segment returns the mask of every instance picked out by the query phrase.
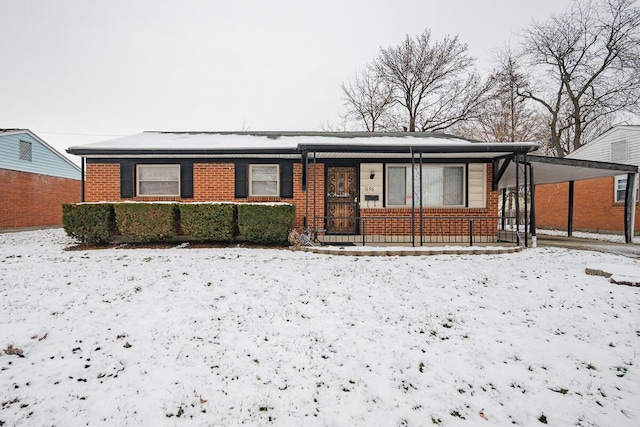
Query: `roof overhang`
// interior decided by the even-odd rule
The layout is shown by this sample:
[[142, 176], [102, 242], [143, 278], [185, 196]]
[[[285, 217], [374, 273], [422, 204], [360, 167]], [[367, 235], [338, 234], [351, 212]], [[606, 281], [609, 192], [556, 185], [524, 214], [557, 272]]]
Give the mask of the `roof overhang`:
[[474, 141], [437, 133], [410, 133], [326, 132], [145, 132], [140, 134], [108, 141], [80, 146], [70, 147], [66, 152], [88, 158], [148, 158], [152, 157], [167, 158], [235, 158], [242, 157], [251, 158], [268, 156], [289, 158], [305, 154], [312, 158], [325, 159], [402, 158], [406, 159], [417, 158], [421, 156], [436, 159], [495, 159], [514, 154], [524, 154], [536, 149], [538, 144], [527, 142], [505, 143], [489, 143]]
[[[638, 172], [638, 167], [633, 165], [576, 159], [560, 158], [532, 155], [527, 155], [525, 159], [533, 165], [534, 177], [534, 184], [547, 184], [586, 180]], [[510, 188], [515, 187], [515, 166], [512, 161], [508, 166], [499, 184], [499, 188]], [[521, 181], [521, 185], [525, 184]]]

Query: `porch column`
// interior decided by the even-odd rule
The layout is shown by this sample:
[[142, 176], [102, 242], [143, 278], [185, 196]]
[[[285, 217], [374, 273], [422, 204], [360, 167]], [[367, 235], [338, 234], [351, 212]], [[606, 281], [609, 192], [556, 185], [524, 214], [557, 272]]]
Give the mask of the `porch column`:
[[415, 199], [416, 195], [415, 190], [415, 159], [413, 150], [411, 148], [411, 155], [412, 175], [411, 173], [412, 179], [411, 185], [412, 191], [412, 199], [411, 220], [412, 246], [415, 247]]
[[515, 178], [515, 204], [516, 226], [516, 234], [518, 245], [520, 245], [520, 240], [521, 240], [519, 232], [520, 230], [519, 226], [520, 224], [519, 186], [519, 154], [514, 154]]
[[317, 178], [317, 156], [314, 150], [313, 157], [313, 213], [313, 224], [314, 240], [318, 240], [317, 239], [318, 228], [316, 222], [316, 204], [317, 196], [316, 198]]
[[567, 236], [571, 238], [573, 231], [573, 218], [574, 196], [574, 181], [569, 181], [568, 205], [568, 215], [567, 232]]
[[305, 207], [304, 222], [303, 227], [305, 232], [309, 232], [308, 212], [309, 214], [309, 203], [308, 178], [308, 154], [305, 150], [302, 154], [302, 188], [305, 192]]
[[523, 156], [523, 162], [524, 184], [524, 217], [525, 247], [529, 247], [529, 241], [528, 237], [529, 229], [529, 214], [528, 216], [529, 210], [528, 204], [529, 188], [528, 176], [527, 161], [526, 152]]

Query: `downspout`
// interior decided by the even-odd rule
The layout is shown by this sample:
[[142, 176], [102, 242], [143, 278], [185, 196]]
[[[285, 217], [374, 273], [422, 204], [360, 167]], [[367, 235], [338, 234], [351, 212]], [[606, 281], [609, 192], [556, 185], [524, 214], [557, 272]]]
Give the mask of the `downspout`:
[[81, 157], [81, 202], [85, 202], [85, 157]]

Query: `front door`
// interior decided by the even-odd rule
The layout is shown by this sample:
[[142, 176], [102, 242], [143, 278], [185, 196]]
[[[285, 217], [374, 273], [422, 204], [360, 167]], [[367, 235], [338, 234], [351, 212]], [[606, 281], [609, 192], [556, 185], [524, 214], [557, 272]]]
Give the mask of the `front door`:
[[336, 234], [356, 234], [357, 199], [356, 166], [343, 166], [337, 167], [329, 166], [327, 169], [326, 193], [327, 215], [327, 233]]

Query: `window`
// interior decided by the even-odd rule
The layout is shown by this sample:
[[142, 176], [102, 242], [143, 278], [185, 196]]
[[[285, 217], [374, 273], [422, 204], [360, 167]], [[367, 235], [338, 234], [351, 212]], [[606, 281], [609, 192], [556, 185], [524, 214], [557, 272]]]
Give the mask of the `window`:
[[[625, 175], [619, 175], [621, 176], [616, 176], [614, 181], [615, 201], [617, 203], [625, 203], [626, 192], [627, 176]], [[638, 200], [638, 182], [636, 179], [636, 203]]]
[[[464, 168], [460, 166], [422, 166], [422, 194], [420, 194], [420, 171], [419, 166], [414, 167], [415, 185], [415, 205], [419, 206], [421, 198], [424, 206], [464, 206]], [[387, 205], [392, 206], [411, 206], [413, 197], [412, 191], [412, 181], [411, 166], [397, 165], [390, 165], [387, 169]]]
[[279, 165], [250, 165], [250, 181], [249, 196], [279, 196]]
[[20, 141], [20, 146], [19, 159], [22, 160], [28, 161], [32, 161], [32, 142]]
[[137, 195], [142, 196], [180, 196], [180, 165], [137, 165]]

